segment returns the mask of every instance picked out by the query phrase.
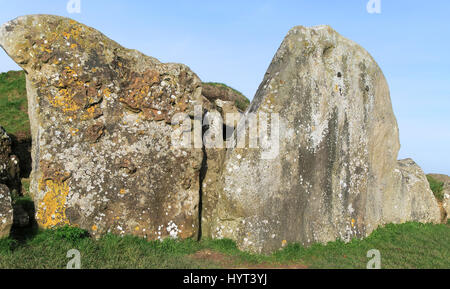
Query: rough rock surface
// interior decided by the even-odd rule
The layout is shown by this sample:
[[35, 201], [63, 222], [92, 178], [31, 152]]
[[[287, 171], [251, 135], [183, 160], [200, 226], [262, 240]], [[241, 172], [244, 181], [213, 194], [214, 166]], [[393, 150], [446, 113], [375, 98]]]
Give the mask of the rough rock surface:
[[8, 237], [13, 223], [13, 210], [11, 202], [11, 198], [9, 189], [6, 185], [2, 184], [0, 184], [0, 238]]
[[216, 185], [219, 189], [214, 195], [204, 196], [203, 209], [205, 218], [202, 223], [204, 236], [216, 238], [232, 238], [241, 249], [259, 252], [269, 252], [282, 247], [291, 242], [307, 245], [316, 242], [325, 242], [341, 239], [347, 241], [354, 237], [365, 237], [380, 224], [406, 221], [439, 222], [439, 214], [437, 205], [421, 170], [409, 161], [397, 163], [397, 155], [400, 148], [397, 123], [393, 113], [388, 86], [381, 70], [371, 56], [357, 44], [341, 36], [327, 25], [308, 28], [298, 26], [289, 32], [275, 56], [236, 134], [237, 140], [248, 133], [248, 122], [250, 113], [277, 113], [279, 117], [279, 153], [269, 158], [265, 153], [272, 144], [260, 139], [259, 148], [235, 148], [228, 151], [222, 172]]
[[196, 104], [201, 102], [201, 81], [187, 66], [179, 64], [165, 64], [134, 50], [125, 49], [96, 30], [66, 18], [47, 15], [33, 15], [16, 18], [0, 27], [0, 45], [27, 73], [27, 90], [33, 142], [32, 147], [33, 164], [30, 189], [36, 205], [36, 218], [39, 225], [45, 228], [66, 224], [77, 225], [90, 231], [92, 235], [99, 236], [107, 232], [119, 234], [132, 234], [152, 239], [158, 239], [170, 236], [183, 238], [196, 236], [198, 228], [199, 175], [203, 157], [201, 149], [184, 149], [171, 145], [171, 133], [179, 127], [171, 125], [172, 116], [180, 112], [192, 115]]
[[7, 185], [10, 189], [17, 189], [20, 183], [20, 179], [19, 175], [20, 171], [19, 166], [19, 161], [17, 157], [12, 154], [12, 148], [11, 150], [12, 141], [10, 137], [6, 132], [3, 127], [0, 126], [0, 183]]
[[441, 218], [439, 204], [430, 188], [429, 182], [421, 168], [411, 159], [405, 159], [398, 161], [397, 169], [394, 169], [394, 181], [396, 185], [392, 193], [385, 194], [383, 201], [383, 218], [385, 222], [396, 223], [402, 223], [408, 221], [432, 222], [439, 223]]
[[11, 138], [1, 126], [0, 129], [0, 238], [8, 237], [13, 223], [13, 212], [10, 188], [17, 190], [17, 185], [20, 183], [19, 178], [19, 166], [17, 157], [11, 154]]

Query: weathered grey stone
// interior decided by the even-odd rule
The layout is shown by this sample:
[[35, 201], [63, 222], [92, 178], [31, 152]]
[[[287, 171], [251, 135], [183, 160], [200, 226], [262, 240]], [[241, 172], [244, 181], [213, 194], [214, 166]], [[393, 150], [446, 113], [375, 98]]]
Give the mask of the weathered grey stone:
[[12, 143], [10, 136], [6, 132], [3, 127], [0, 126], [0, 183], [5, 184], [12, 189], [17, 189], [17, 185], [20, 183], [19, 176], [20, 171], [18, 158], [14, 155], [12, 155], [12, 151], [11, 147]]
[[444, 190], [444, 198], [442, 203], [442, 207], [444, 211], [444, 213], [443, 220], [445, 221], [449, 219], [450, 217], [450, 183], [447, 183], [447, 184]]
[[223, 114], [213, 108], [205, 114], [205, 123], [207, 126], [207, 130], [204, 135], [204, 153], [206, 166], [202, 180], [202, 212], [201, 216], [202, 220], [202, 236], [211, 236], [212, 232], [207, 220], [209, 220], [217, 203], [217, 191], [220, 189], [218, 181], [222, 173], [224, 160], [226, 155], [226, 144], [223, 137]]
[[11, 190], [15, 190], [15, 193], [18, 193], [18, 185], [20, 184], [19, 175], [19, 162], [16, 156], [12, 154], [11, 146], [12, 142], [10, 137], [6, 132], [3, 127], [0, 126], [0, 238], [9, 236], [10, 231], [13, 223], [13, 212], [11, 194]]
[[384, 195], [383, 211], [383, 223], [402, 223], [408, 221], [417, 221], [425, 223], [436, 223], [440, 222], [441, 216], [438, 202], [431, 190], [426, 176], [420, 167], [411, 159], [406, 159], [398, 161], [397, 169], [394, 169], [394, 182], [398, 185], [392, 190], [386, 190]]
[[426, 183], [423, 173], [409, 162], [397, 164], [397, 155], [400, 148], [397, 123], [393, 113], [388, 86], [381, 70], [371, 56], [357, 44], [341, 36], [327, 25], [308, 28], [298, 26], [290, 31], [279, 48], [236, 134], [237, 139], [249, 134], [248, 122], [251, 114], [276, 113], [279, 117], [279, 152], [272, 157], [266, 155], [267, 141], [260, 142], [257, 149], [238, 147], [228, 151], [222, 171], [215, 186], [219, 188], [215, 193], [203, 196], [204, 219], [202, 223], [204, 236], [216, 238], [232, 238], [241, 249], [259, 252], [270, 252], [292, 242], [307, 245], [316, 242], [325, 242], [341, 239], [347, 241], [355, 237], [365, 237], [379, 225], [391, 222], [415, 221], [438, 222], [436, 203]]
[[8, 237], [13, 223], [13, 212], [10, 193], [9, 189], [6, 185], [2, 184], [0, 184], [0, 238]]
[[233, 132], [240, 120], [243, 114], [236, 106], [233, 102], [229, 101], [223, 101], [219, 99], [218, 99], [214, 102], [218, 110], [221, 114], [224, 127], [225, 131], [228, 126], [230, 132]]
[[160, 239], [168, 236], [186, 238], [198, 235], [199, 175], [203, 158], [202, 149], [187, 149], [171, 146], [171, 134], [178, 127], [171, 125], [172, 116], [180, 112], [193, 115], [194, 105], [201, 103], [201, 81], [187, 66], [180, 64], [165, 64], [134, 50], [125, 49], [96, 30], [67, 18], [45, 15], [32, 15], [17, 18], [0, 27], [0, 46], [27, 72], [27, 89], [33, 142], [32, 149], [33, 164], [30, 189], [36, 205], [36, 218], [39, 225], [45, 228], [67, 224], [77, 225], [88, 230], [93, 236], [99, 236], [107, 232], [143, 236], [149, 239]]

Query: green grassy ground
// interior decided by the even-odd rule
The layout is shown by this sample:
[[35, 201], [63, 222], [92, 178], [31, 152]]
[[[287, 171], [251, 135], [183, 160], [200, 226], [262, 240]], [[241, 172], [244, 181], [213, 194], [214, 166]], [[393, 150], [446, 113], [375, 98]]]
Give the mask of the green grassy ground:
[[[275, 268], [279, 267], [296, 268], [305, 266], [309, 268], [365, 268], [368, 261], [367, 252], [372, 249], [380, 250], [382, 268], [450, 268], [450, 224], [439, 225], [412, 223], [397, 225], [391, 225], [378, 229], [369, 237], [363, 240], [354, 240], [350, 243], [334, 242], [324, 245], [318, 244], [308, 248], [293, 244], [271, 255], [250, 254], [238, 250], [231, 240], [203, 240], [199, 242], [192, 240], [175, 241], [177, 240], [151, 241], [129, 236], [123, 237], [108, 235], [98, 240], [93, 240], [82, 230], [75, 228], [65, 228], [43, 231], [20, 241], [9, 238], [0, 240], [0, 268], [65, 268], [69, 260], [66, 256], [68, 250], [76, 249], [81, 252], [81, 268], [240, 268]], [[217, 258], [202, 258], [198, 253], [206, 250], [214, 253]]]
[[439, 181], [435, 179], [431, 176], [427, 176], [427, 179], [430, 185], [430, 187], [434, 194], [437, 200], [441, 202], [443, 201], [444, 197], [443, 188], [444, 190], [444, 183]]
[[9, 134], [16, 134], [20, 133], [28, 135], [30, 134], [30, 126], [27, 111], [26, 85], [24, 73], [23, 71], [8, 71], [10, 72], [0, 74], [0, 125], [4, 127]]

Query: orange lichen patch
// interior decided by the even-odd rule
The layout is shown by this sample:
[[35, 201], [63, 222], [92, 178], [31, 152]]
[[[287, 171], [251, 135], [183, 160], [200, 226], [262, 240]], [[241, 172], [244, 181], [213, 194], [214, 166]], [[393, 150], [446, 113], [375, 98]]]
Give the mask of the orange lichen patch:
[[61, 108], [65, 113], [76, 112], [82, 108], [80, 100], [76, 101], [75, 98], [76, 95], [83, 95], [78, 92], [82, 92], [85, 90], [84, 83], [78, 80], [78, 75], [73, 69], [68, 66], [66, 66], [62, 72], [62, 76], [59, 81], [60, 82], [56, 85], [60, 88], [57, 95], [49, 95], [48, 100], [52, 106], [57, 108]]
[[63, 32], [63, 37], [68, 40], [70, 39], [70, 34], [67, 32]]
[[70, 128], [69, 129], [72, 136], [75, 136], [76, 134], [79, 130], [80, 129]]
[[60, 107], [65, 113], [70, 112], [75, 112], [79, 110], [80, 106], [76, 104], [74, 100], [73, 99], [73, 90], [69, 88], [65, 89], [60, 89], [59, 91], [59, 95], [55, 95], [54, 97], [49, 97], [49, 101], [52, 106], [56, 107]]
[[101, 109], [99, 104], [97, 104], [87, 108], [83, 115], [81, 117], [82, 120], [96, 119], [96, 118], [100, 117], [103, 113]]
[[63, 37], [67, 40], [73, 39], [76, 40], [78, 39], [82, 31], [82, 26], [79, 24], [75, 22], [74, 23], [70, 23], [72, 26], [66, 28], [66, 30], [62, 32]]
[[103, 114], [100, 108], [100, 102], [102, 101], [102, 97], [98, 95], [97, 89], [88, 82], [84, 82], [79, 79], [80, 75], [73, 68], [66, 66], [61, 73], [61, 77], [56, 85], [59, 89], [58, 94], [48, 94], [48, 101], [53, 107], [61, 109], [65, 113], [74, 118], [77, 113], [82, 112], [81, 118], [82, 120], [95, 119]]
[[39, 48], [41, 52], [45, 52], [50, 53], [53, 51], [49, 48], [44, 46], [42, 46]]
[[126, 190], [125, 189], [121, 189], [120, 192], [120, 194], [124, 195], [126, 192]]
[[287, 241], [286, 240], [282, 240], [282, 247], [286, 246], [287, 245]]
[[92, 231], [97, 231], [98, 229], [99, 228], [95, 225], [94, 225], [91, 227]]
[[61, 182], [60, 181], [48, 180], [44, 181], [42, 178], [39, 182], [39, 188], [46, 190], [45, 196], [39, 204], [38, 209], [36, 215], [36, 219], [39, 225], [45, 228], [49, 228], [61, 225], [69, 224], [69, 221], [67, 217], [65, 212], [66, 208], [66, 199], [70, 190], [67, 181]]
[[65, 121], [67, 122], [71, 122], [76, 119], [77, 119], [76, 115], [68, 115], [70, 116], [66, 116]]
[[95, 108], [96, 107], [92, 106], [90, 107], [86, 110], [89, 114], [93, 114], [95, 112]]
[[[125, 89], [125, 95], [118, 100], [127, 106], [127, 108], [137, 113], [139, 112], [143, 112], [146, 119], [161, 120], [168, 118], [168, 112], [177, 110], [181, 112], [186, 109], [186, 99], [182, 99], [177, 103], [177, 99], [172, 96], [169, 90], [163, 89], [159, 86], [154, 84], [159, 84], [161, 81], [161, 76], [156, 70], [146, 70], [143, 74], [136, 76], [136, 75], [129, 79], [129, 85]], [[178, 105], [177, 109], [173, 108]]]
[[107, 98], [109, 98], [111, 94], [111, 90], [110, 92], [109, 88], [105, 88], [103, 91], [103, 95]]
[[352, 219], [351, 222], [352, 227], [354, 227], [356, 222], [355, 219]]

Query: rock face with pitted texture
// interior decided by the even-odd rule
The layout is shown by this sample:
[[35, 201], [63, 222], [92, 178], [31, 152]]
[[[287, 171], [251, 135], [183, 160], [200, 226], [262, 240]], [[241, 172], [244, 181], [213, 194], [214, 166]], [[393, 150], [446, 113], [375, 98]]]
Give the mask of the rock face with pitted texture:
[[0, 27], [0, 44], [10, 57], [25, 70], [27, 77], [27, 89], [33, 142], [32, 147], [33, 168], [30, 188], [36, 207], [36, 218], [39, 225], [46, 228], [67, 224], [80, 226], [96, 237], [109, 232], [117, 234], [131, 234], [152, 239], [161, 239], [169, 236], [185, 238], [198, 235], [199, 175], [203, 158], [201, 149], [187, 149], [171, 146], [171, 134], [179, 127], [170, 125], [175, 113], [193, 114], [195, 105], [201, 103], [201, 81], [187, 66], [180, 64], [165, 64], [134, 50], [125, 49], [96, 30], [67, 18], [45, 15], [31, 15], [17, 18]]
[[[365, 237], [379, 225], [409, 221], [439, 222], [439, 208], [422, 171], [412, 160], [396, 161], [399, 148], [398, 128], [392, 109], [387, 83], [378, 65], [364, 49], [325, 26], [309, 28], [296, 27], [291, 30], [279, 48], [252, 103], [241, 119], [231, 138], [237, 145], [254, 128], [248, 125], [259, 119], [258, 132], [264, 131], [262, 119], [268, 115], [271, 131], [258, 139], [258, 146], [226, 148], [225, 144], [214, 146], [228, 138], [222, 131], [226, 126], [235, 128], [235, 124], [226, 120], [225, 126], [219, 120], [228, 112], [239, 112], [236, 101], [213, 87], [202, 94], [202, 83], [188, 67], [180, 64], [166, 64], [133, 50], [128, 50], [91, 28], [67, 18], [45, 15], [18, 17], [0, 27], [0, 45], [26, 72], [29, 109], [33, 142], [32, 153], [33, 162], [30, 188], [36, 207], [36, 220], [41, 227], [47, 228], [68, 224], [85, 228], [96, 238], [106, 233], [131, 234], [151, 239], [196, 237], [200, 233], [206, 237], [234, 239], [241, 249], [257, 252], [270, 252], [293, 242], [304, 244]], [[192, 149], [174, 145], [172, 136], [182, 131], [205, 140]], [[8, 212], [2, 233], [12, 221], [11, 199], [5, 187], [0, 186], [0, 213]], [[184, 113], [183, 123], [177, 124], [173, 122], [178, 113]], [[202, 131], [200, 114], [208, 120]], [[199, 112], [195, 105], [204, 105]]]
[[430, 188], [429, 183], [423, 170], [411, 159], [399, 160], [397, 166], [394, 170], [394, 182], [396, 186], [392, 193], [389, 192], [385, 193], [383, 203], [383, 217], [384, 223], [402, 223], [408, 221], [430, 222], [439, 223], [441, 220], [441, 214], [438, 202]]
[[8, 237], [13, 223], [13, 212], [10, 188], [15, 188], [17, 185], [19, 177], [19, 169], [17, 157], [11, 154], [11, 139], [2, 126], [0, 128], [0, 238]]
[[275, 113], [279, 115], [279, 147], [272, 156], [264, 154], [270, 149], [271, 143], [259, 142], [259, 148], [235, 148], [227, 152], [215, 194], [208, 196], [203, 207], [208, 213], [202, 223], [206, 236], [214, 238], [229, 238], [235, 240], [241, 249], [257, 252], [270, 252], [293, 242], [307, 245], [317, 242], [323, 243], [339, 239], [347, 241], [355, 237], [365, 237], [381, 224], [406, 221], [439, 222], [439, 209], [423, 173], [418, 166], [408, 161], [397, 163], [397, 155], [400, 146], [397, 123], [393, 113], [388, 86], [382, 72], [374, 60], [362, 47], [340, 35], [327, 25], [308, 28], [299, 26], [291, 29], [276, 54], [235, 136], [236, 140], [249, 133], [248, 123], [251, 112], [259, 115]]
[[11, 155], [11, 139], [4, 129], [0, 125], [0, 238], [8, 237], [13, 223], [13, 211], [11, 197], [11, 192], [10, 188], [15, 188], [17, 184], [19, 175], [19, 162], [16, 156]]
[[12, 140], [3, 127], [0, 126], [0, 183], [7, 185], [11, 189], [17, 189], [20, 184], [20, 176], [19, 178], [20, 171], [19, 164], [19, 160], [16, 156], [12, 154]]
[[4, 184], [0, 184], [0, 238], [8, 237], [13, 223], [13, 211], [11, 199], [10, 192], [9, 188], [5, 185]]

